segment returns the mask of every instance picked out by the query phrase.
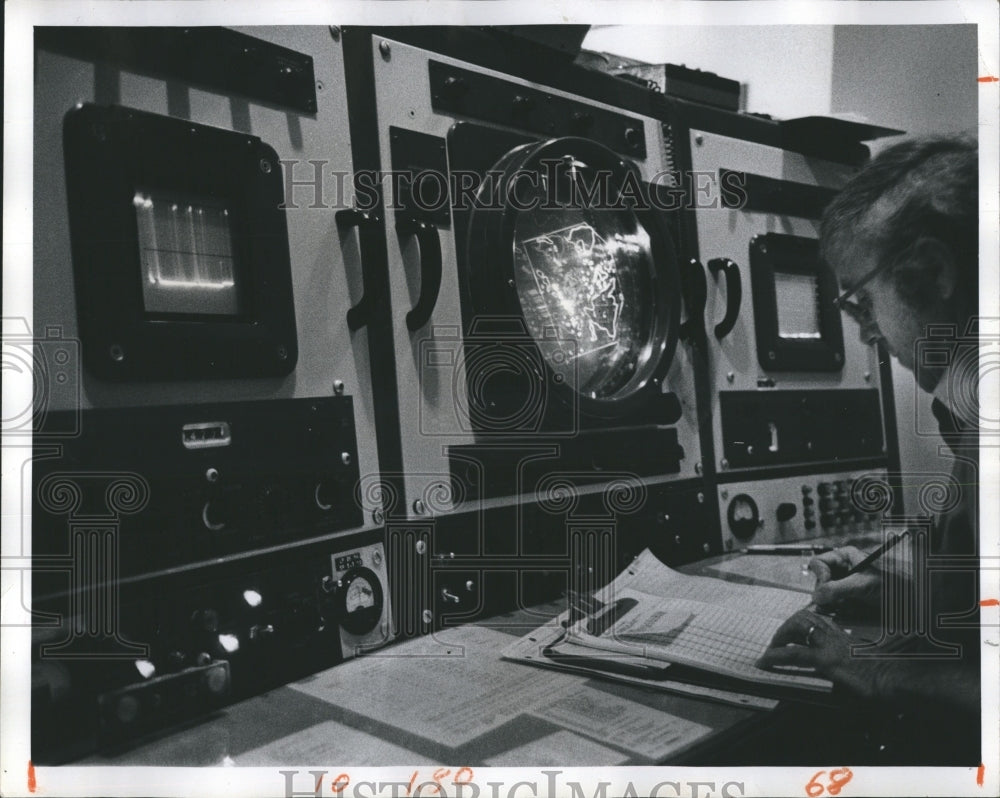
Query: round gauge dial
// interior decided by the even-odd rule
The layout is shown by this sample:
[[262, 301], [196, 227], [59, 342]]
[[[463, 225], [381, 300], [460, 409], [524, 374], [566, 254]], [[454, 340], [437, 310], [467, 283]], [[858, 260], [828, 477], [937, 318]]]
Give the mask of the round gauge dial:
[[760, 526], [760, 516], [757, 504], [751, 496], [742, 493], [737, 495], [730, 501], [727, 511], [727, 519], [729, 528], [734, 537], [740, 540], [747, 540], [755, 534]]
[[376, 574], [368, 568], [356, 567], [347, 572], [340, 580], [338, 595], [339, 622], [344, 630], [355, 635], [364, 635], [376, 628], [382, 616], [384, 599], [381, 584]]

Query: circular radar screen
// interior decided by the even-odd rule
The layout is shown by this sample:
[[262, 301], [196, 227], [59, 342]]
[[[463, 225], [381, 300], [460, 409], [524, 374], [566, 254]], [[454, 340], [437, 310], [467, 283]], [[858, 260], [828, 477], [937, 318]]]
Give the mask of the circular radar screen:
[[611, 399], [625, 391], [650, 357], [656, 320], [652, 257], [648, 235], [629, 210], [539, 207], [519, 214], [514, 228], [513, 247], [515, 285], [526, 325], [554, 373], [577, 392], [593, 399]]

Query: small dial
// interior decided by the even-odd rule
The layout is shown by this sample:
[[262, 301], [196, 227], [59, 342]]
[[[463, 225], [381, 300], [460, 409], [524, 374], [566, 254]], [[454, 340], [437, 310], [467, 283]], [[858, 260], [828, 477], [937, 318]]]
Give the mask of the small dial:
[[735, 537], [740, 540], [746, 540], [755, 534], [760, 524], [760, 517], [757, 505], [753, 498], [746, 494], [739, 494], [730, 501], [727, 513], [727, 519], [730, 530]]
[[353, 567], [341, 579], [338, 593], [339, 613], [339, 621], [344, 630], [355, 635], [364, 635], [375, 629], [381, 619], [384, 599], [381, 584], [376, 574], [366, 567]]
[[375, 597], [374, 590], [371, 585], [367, 580], [362, 577], [352, 582], [345, 597], [345, 607], [348, 614], [373, 607], [375, 604]]

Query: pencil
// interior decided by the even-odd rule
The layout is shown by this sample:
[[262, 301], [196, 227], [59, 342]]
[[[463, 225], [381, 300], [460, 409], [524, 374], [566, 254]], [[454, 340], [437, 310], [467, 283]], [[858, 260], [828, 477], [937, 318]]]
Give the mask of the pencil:
[[892, 535], [884, 544], [860, 561], [847, 572], [843, 578], [857, 573], [866, 568], [882, 556], [901, 541], [908, 532], [905, 530], [897, 535]]
[[751, 545], [740, 550], [744, 554], [756, 554], [795, 555], [816, 554], [828, 552], [832, 550], [831, 546], [821, 545], [810, 545], [806, 543], [781, 545], [783, 544], [771, 545], [765, 544]]

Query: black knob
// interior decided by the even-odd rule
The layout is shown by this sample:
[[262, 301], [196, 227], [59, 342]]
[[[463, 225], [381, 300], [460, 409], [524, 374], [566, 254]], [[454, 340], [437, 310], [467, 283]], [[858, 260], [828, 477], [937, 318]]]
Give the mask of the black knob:
[[572, 115], [572, 122], [575, 129], [582, 132], [587, 130], [593, 125], [593, 117], [590, 113], [579, 111], [575, 111]]
[[218, 531], [224, 529], [229, 522], [230, 518], [230, 511], [226, 501], [219, 499], [215, 499], [206, 502], [203, 506], [201, 516], [202, 523], [208, 530]]
[[175, 672], [184, 668], [186, 663], [186, 658], [183, 652], [179, 650], [171, 650], [163, 657], [163, 670], [170, 672]]
[[321, 511], [326, 512], [332, 509], [336, 503], [336, 485], [333, 480], [327, 479], [317, 483], [314, 492], [314, 500], [316, 505]]
[[445, 90], [451, 97], [456, 98], [462, 97], [468, 90], [468, 86], [466, 82], [463, 78], [451, 76], [445, 79], [443, 86]]
[[780, 522], [786, 522], [793, 518], [797, 512], [797, 508], [795, 504], [784, 502], [777, 507], [776, 514], [777, 520]]
[[534, 109], [535, 103], [533, 98], [523, 95], [516, 95], [513, 100], [513, 110], [517, 113], [527, 113]]
[[212, 609], [202, 609], [194, 612], [191, 617], [192, 626], [199, 632], [206, 632], [213, 633], [218, 631], [219, 621], [218, 613]]

